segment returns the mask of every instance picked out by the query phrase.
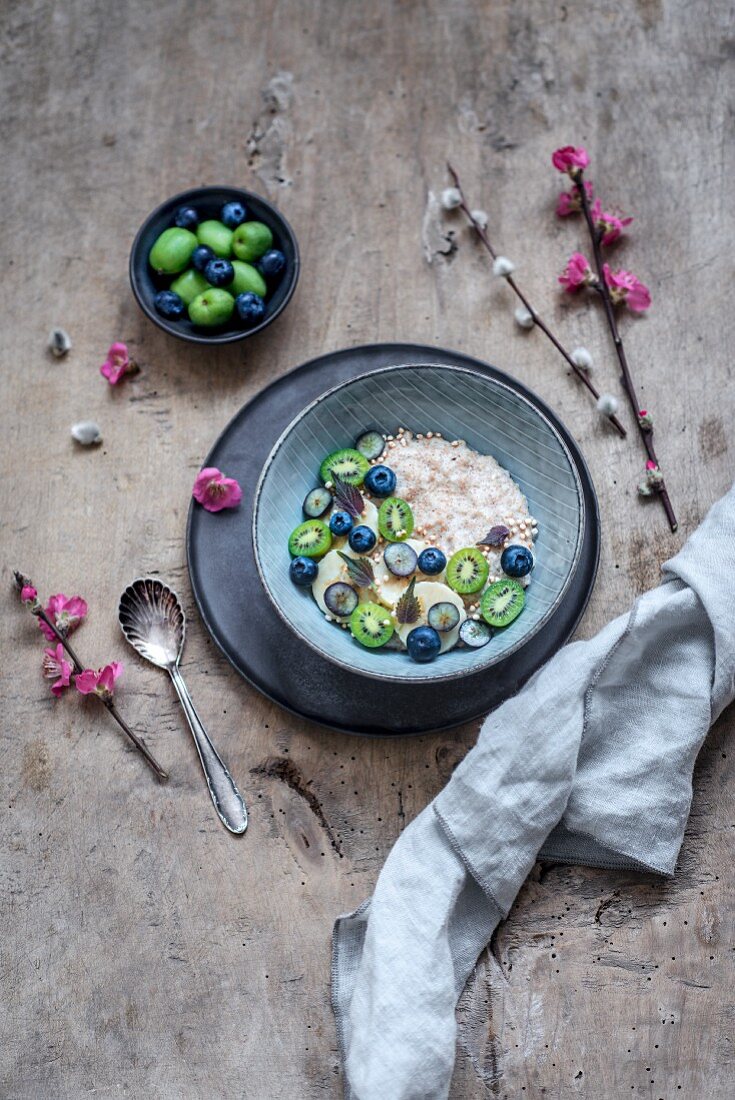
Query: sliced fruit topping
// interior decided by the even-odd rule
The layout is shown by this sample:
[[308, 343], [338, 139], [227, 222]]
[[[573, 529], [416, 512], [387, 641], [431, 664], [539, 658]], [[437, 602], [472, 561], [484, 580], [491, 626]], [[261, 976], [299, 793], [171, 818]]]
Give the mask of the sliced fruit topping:
[[387, 540], [393, 542], [401, 542], [410, 536], [414, 528], [414, 518], [410, 507], [406, 501], [395, 497], [387, 497], [380, 506], [378, 516], [379, 529], [382, 536]]
[[480, 606], [481, 615], [489, 625], [495, 627], [505, 627], [515, 620], [522, 610], [525, 604], [525, 593], [523, 588], [516, 580], [509, 578], [490, 585], [483, 595]]
[[327, 608], [335, 615], [342, 617], [350, 616], [359, 603], [358, 592], [349, 584], [342, 582], [336, 582], [328, 586], [324, 593], [324, 601]]
[[439, 549], [435, 547], [428, 547], [420, 553], [418, 560], [418, 567], [420, 571], [426, 575], [437, 575], [443, 572], [447, 563], [446, 555]]
[[478, 540], [477, 545], [498, 548], [502, 546], [510, 533], [509, 529], [503, 525], [492, 526], [483, 539]]
[[329, 550], [331, 543], [331, 532], [325, 523], [318, 519], [311, 519], [296, 527], [289, 538], [288, 545], [289, 551], [293, 557], [301, 556], [315, 558], [320, 557]]
[[364, 483], [367, 490], [374, 495], [383, 498], [390, 496], [394, 491], [396, 487], [397, 481], [395, 473], [388, 467], [383, 465], [374, 465], [366, 475]]
[[489, 643], [493, 635], [493, 630], [487, 623], [468, 618], [461, 625], [459, 631], [459, 638], [465, 645], [471, 648], [481, 648]]
[[415, 661], [422, 663], [427, 663], [434, 659], [441, 651], [441, 639], [438, 632], [430, 626], [424, 625], [412, 629], [406, 638], [406, 643], [409, 656]]
[[307, 495], [302, 506], [304, 514], [311, 518], [318, 518], [324, 514], [331, 505], [332, 501], [332, 494], [325, 487], [318, 487], [310, 491]]
[[350, 629], [354, 638], [364, 646], [371, 648], [378, 648], [386, 644], [393, 634], [393, 627], [388, 612], [381, 605], [373, 603], [365, 603], [357, 605], [350, 617]]
[[356, 558], [352, 558], [338, 550], [337, 552], [344, 563], [351, 582], [359, 588], [366, 588], [373, 584], [375, 579], [373, 566], [370, 560], [364, 557]]
[[402, 626], [416, 624], [420, 618], [422, 609], [421, 604], [415, 594], [415, 579], [412, 579], [408, 587], [399, 600], [395, 608], [395, 618], [398, 624]]
[[522, 545], [511, 545], [504, 550], [501, 556], [501, 567], [508, 576], [515, 577], [520, 577], [525, 576], [533, 570], [534, 563], [534, 559], [530, 550], [526, 547]]
[[443, 601], [435, 604], [430, 607], [427, 617], [428, 624], [436, 630], [441, 633], [448, 631], [459, 625], [460, 621], [460, 613], [455, 604], [447, 601]]
[[367, 460], [375, 460], [381, 456], [385, 448], [385, 440], [382, 434], [376, 430], [371, 429], [361, 434], [355, 443], [355, 447]]
[[356, 486], [361, 484], [370, 467], [368, 460], [359, 451], [352, 449], [344, 449], [331, 453], [322, 463], [320, 469], [320, 477], [324, 483], [333, 482], [335, 475], [342, 481]]
[[345, 536], [350, 532], [353, 526], [353, 517], [347, 511], [337, 510], [332, 513], [329, 519], [329, 526], [332, 533], [337, 536]]
[[489, 571], [488, 563], [480, 550], [474, 547], [469, 547], [457, 551], [450, 559], [447, 566], [446, 575], [447, 583], [455, 591], [464, 595], [473, 593], [480, 590], [484, 585], [488, 577]]
[[407, 577], [415, 572], [419, 558], [414, 548], [407, 542], [400, 543], [389, 543], [384, 552], [384, 560], [387, 568], [395, 577]]
[[300, 587], [306, 587], [312, 584], [317, 576], [319, 567], [313, 558], [300, 556], [293, 559], [290, 564], [289, 573], [291, 579], [294, 584]]
[[377, 540], [377, 536], [374, 530], [365, 524], [360, 524], [352, 529], [349, 533], [348, 540], [351, 549], [358, 553], [364, 554], [368, 553], [375, 547]]
[[361, 515], [365, 507], [365, 503], [361, 494], [357, 488], [344, 481], [337, 475], [333, 473], [334, 496], [336, 505], [339, 509], [348, 512], [355, 520]]

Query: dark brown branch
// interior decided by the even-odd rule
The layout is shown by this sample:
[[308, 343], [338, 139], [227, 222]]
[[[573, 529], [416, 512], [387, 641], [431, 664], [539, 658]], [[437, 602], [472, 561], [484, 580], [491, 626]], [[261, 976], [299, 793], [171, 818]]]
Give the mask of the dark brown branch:
[[[158, 763], [144, 742], [127, 724], [117, 710], [112, 699], [108, 700], [98, 696], [106, 707], [108, 711], [120, 726], [159, 778], [165, 782], [168, 778], [168, 774]], [[64, 635], [59, 631], [54, 623], [40, 606], [33, 608], [33, 614], [42, 620], [61, 644], [71, 659], [76, 675], [84, 672], [84, 666]], [[23, 581], [29, 583], [22, 575], [16, 573], [16, 582], [19, 576]]]
[[[568, 352], [531, 304], [526, 296], [521, 290], [513, 276], [509, 275], [505, 280], [528, 311], [534, 323], [546, 336], [578, 378], [596, 400], [601, 396], [585, 371], [578, 367]], [[482, 243], [494, 261], [497, 257], [497, 253], [490, 241], [486, 231], [475, 219], [466, 201], [459, 177], [452, 165], [448, 163], [447, 168], [461, 197], [460, 208], [470, 222]], [[608, 418], [622, 438], [626, 437], [626, 429], [615, 415]]]
[[[601, 235], [594, 223], [581, 171], [574, 181], [591, 240], [598, 279], [598, 288], [604, 307], [607, 321], [621, 368], [623, 386], [634, 415], [638, 429], [649, 459], [658, 469], [659, 465], [654, 446], [652, 428], [643, 426], [640, 417], [641, 407], [639, 403], [620, 332], [609, 288], [605, 279], [601, 245]], [[660, 497], [672, 532], [676, 532], [678, 524], [663, 478], [654, 489]]]

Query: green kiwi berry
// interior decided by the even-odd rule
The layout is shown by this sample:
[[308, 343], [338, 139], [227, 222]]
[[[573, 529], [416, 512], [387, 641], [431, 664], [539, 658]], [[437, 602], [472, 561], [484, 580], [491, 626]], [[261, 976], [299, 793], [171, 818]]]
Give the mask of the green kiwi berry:
[[176, 274], [184, 270], [189, 263], [192, 254], [197, 245], [197, 238], [194, 233], [182, 228], [170, 227], [162, 232], [153, 245], [149, 254], [149, 262], [152, 268], [159, 274]]
[[249, 221], [241, 224], [234, 230], [232, 245], [235, 256], [240, 260], [251, 262], [258, 259], [272, 247], [273, 237], [271, 230], [264, 223], [256, 221]]
[[176, 278], [170, 286], [170, 290], [179, 295], [187, 306], [192, 302], [194, 298], [203, 293], [210, 287], [207, 281], [201, 273], [191, 267]]
[[364, 646], [368, 648], [378, 648], [386, 644], [392, 636], [394, 631], [389, 612], [382, 606], [371, 602], [358, 605], [351, 614], [349, 622], [351, 632], [354, 638]]
[[356, 450], [347, 448], [334, 452], [326, 457], [320, 466], [320, 478], [326, 484], [336, 475], [342, 481], [356, 486], [361, 484], [370, 467], [368, 460]]
[[208, 220], [199, 224], [197, 231], [198, 244], [209, 246], [217, 257], [227, 259], [232, 254], [233, 238], [233, 231], [228, 228], [221, 222], [217, 220]]
[[219, 288], [208, 287], [208, 289], [194, 298], [190, 303], [188, 309], [189, 317], [194, 324], [204, 327], [213, 327], [224, 324], [231, 318], [235, 304], [233, 296], [227, 291]]
[[234, 272], [234, 279], [229, 288], [235, 297], [248, 292], [256, 293], [260, 298], [265, 298], [267, 293], [267, 287], [262, 275], [255, 267], [248, 263], [236, 259], [231, 261]]

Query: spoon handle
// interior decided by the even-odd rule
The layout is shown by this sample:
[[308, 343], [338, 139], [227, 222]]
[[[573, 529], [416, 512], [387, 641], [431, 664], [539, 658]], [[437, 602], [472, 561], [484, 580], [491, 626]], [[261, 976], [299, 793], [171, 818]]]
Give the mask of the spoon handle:
[[247, 812], [242, 798], [225, 765], [213, 745], [198, 715], [178, 666], [169, 667], [170, 675], [192, 732], [213, 804], [222, 822], [229, 831], [236, 834], [243, 834], [247, 827]]

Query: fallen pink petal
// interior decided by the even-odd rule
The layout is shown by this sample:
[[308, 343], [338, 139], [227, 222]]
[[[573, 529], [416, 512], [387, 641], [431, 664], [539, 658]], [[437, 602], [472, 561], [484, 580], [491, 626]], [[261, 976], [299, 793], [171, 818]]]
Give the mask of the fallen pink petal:
[[130, 359], [127, 346], [124, 342], [114, 342], [107, 351], [107, 358], [100, 368], [100, 372], [108, 381], [113, 386], [118, 384], [126, 374], [133, 373], [135, 368]]
[[69, 685], [72, 669], [71, 663], [66, 659], [63, 646], [59, 642], [55, 648], [44, 648], [43, 673], [46, 678], [56, 680], [51, 686], [51, 690], [55, 697], [60, 697]]
[[242, 499], [242, 490], [237, 480], [227, 477], [217, 468], [204, 468], [197, 477], [193, 489], [193, 496], [206, 510], [214, 513], [224, 509], [237, 507]]
[[[88, 613], [88, 606], [85, 600], [79, 596], [68, 597], [62, 593], [51, 596], [44, 610], [59, 631], [66, 637], [78, 627]], [[39, 619], [39, 627], [49, 641], [54, 641], [56, 636], [46, 623]]]

